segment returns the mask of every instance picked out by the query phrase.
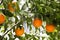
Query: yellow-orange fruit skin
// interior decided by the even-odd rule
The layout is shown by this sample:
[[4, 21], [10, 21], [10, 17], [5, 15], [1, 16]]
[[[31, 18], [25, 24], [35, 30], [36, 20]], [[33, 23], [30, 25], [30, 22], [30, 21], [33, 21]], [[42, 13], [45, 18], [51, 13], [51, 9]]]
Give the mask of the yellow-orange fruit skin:
[[49, 32], [54, 32], [55, 28], [55, 26], [53, 25], [46, 25], [46, 31]]
[[21, 28], [17, 28], [15, 31], [16, 36], [20, 36], [24, 34], [24, 28], [19, 29]]
[[8, 10], [13, 13], [15, 10], [12, 6], [12, 4], [10, 3], [8, 3]]
[[34, 27], [38, 28], [38, 27], [42, 26], [42, 20], [38, 18], [35, 18], [33, 21], [33, 23]]
[[2, 14], [0, 14], [0, 24], [3, 24], [5, 21], [5, 16]]

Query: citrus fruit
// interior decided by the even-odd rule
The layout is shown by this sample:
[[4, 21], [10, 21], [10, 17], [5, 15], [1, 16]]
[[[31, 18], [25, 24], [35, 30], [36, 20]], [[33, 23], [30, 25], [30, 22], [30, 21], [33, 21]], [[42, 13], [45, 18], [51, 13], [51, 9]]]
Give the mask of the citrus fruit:
[[54, 32], [55, 26], [53, 24], [49, 24], [47, 25], [46, 26], [46, 31], [49, 32]]
[[24, 28], [22, 26], [21, 30], [19, 27], [15, 29], [16, 36], [20, 36], [24, 34]]
[[15, 10], [12, 5], [12, 3], [8, 3], [8, 10], [13, 13]]
[[20, 9], [18, 3], [16, 2], [12, 2], [12, 5], [14, 5], [15, 11], [19, 10]]
[[33, 21], [33, 23], [34, 27], [38, 28], [38, 27], [42, 26], [42, 20], [38, 18], [35, 18]]
[[5, 21], [5, 16], [2, 14], [0, 14], [0, 24], [3, 24]]

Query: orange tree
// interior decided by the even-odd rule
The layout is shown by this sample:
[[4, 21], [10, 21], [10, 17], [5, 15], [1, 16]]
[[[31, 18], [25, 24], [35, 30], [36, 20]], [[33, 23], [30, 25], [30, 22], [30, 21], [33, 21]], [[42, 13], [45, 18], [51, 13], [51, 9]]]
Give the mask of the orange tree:
[[1, 0], [0, 3], [0, 40], [15, 40], [19, 39], [20, 40], [45, 40], [43, 39], [50, 40], [60, 40], [60, 1], [58, 0], [22, 0], [24, 1], [20, 0], [14, 0], [16, 1], [12, 0]]

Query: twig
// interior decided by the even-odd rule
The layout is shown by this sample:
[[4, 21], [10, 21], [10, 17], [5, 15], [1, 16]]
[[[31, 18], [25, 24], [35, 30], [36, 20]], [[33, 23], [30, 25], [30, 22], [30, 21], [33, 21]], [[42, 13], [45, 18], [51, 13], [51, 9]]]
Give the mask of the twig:
[[19, 23], [20, 23], [20, 21], [18, 22], [9, 30], [2, 36], [0, 40], [2, 40], [7, 33], [12, 29]]

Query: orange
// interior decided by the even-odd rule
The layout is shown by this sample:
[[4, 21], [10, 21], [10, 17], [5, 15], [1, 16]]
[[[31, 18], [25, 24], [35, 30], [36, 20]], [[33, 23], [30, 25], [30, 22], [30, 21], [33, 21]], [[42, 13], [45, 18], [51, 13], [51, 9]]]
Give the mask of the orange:
[[5, 21], [5, 16], [2, 14], [0, 14], [0, 24], [3, 24]]
[[38, 28], [38, 27], [42, 26], [42, 20], [38, 18], [35, 18], [33, 21], [33, 23], [34, 27]]
[[20, 30], [20, 28], [16, 28], [15, 30], [16, 36], [20, 36], [24, 34], [24, 29], [23, 26]]
[[46, 26], [46, 31], [49, 32], [54, 32], [55, 28], [55, 26], [51, 24], [47, 25]]
[[12, 6], [12, 3], [8, 3], [8, 10], [13, 13], [15, 10]]
[[18, 6], [17, 2], [12, 2], [12, 6], [13, 4], [15, 8], [15, 10], [19, 10], [19, 4]]

